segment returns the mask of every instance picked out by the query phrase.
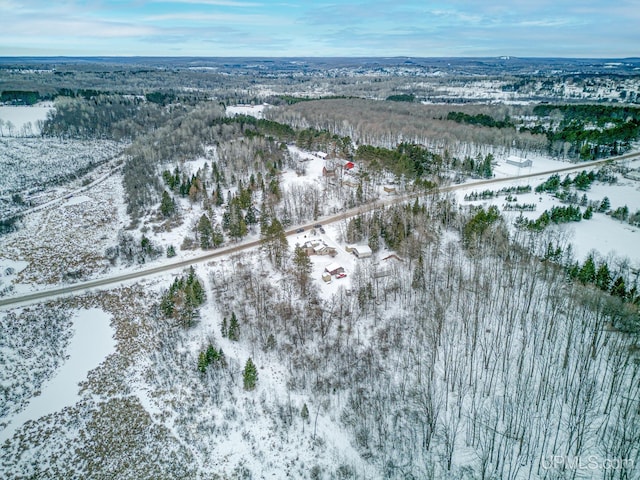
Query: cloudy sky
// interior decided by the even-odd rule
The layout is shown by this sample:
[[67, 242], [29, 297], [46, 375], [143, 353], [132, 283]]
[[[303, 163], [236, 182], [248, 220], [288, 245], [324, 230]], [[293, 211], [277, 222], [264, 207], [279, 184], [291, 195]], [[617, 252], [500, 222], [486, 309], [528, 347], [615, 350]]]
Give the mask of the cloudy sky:
[[456, 56], [603, 57], [615, 58], [640, 56], [640, 0], [446, 0], [345, 1], [309, 0], [87, 0], [0, 0], [0, 56], [53, 55], [78, 56], [351, 56]]

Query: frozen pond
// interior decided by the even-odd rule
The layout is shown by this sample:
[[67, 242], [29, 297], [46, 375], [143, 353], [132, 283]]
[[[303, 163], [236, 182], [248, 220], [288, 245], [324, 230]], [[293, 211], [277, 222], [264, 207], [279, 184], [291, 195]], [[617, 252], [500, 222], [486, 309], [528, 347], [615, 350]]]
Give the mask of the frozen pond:
[[0, 444], [12, 437], [16, 430], [29, 420], [36, 420], [44, 416], [61, 410], [65, 407], [74, 405], [79, 398], [78, 392], [79, 388], [78, 383], [86, 378], [89, 371], [96, 367], [111, 353], [115, 351], [115, 341], [113, 337], [114, 332], [110, 325], [111, 316], [103, 311], [95, 308], [76, 312], [73, 321], [74, 333], [66, 353], [69, 357], [51, 379], [44, 384], [40, 395], [31, 399], [27, 407], [12, 418], [6, 429], [0, 431]]

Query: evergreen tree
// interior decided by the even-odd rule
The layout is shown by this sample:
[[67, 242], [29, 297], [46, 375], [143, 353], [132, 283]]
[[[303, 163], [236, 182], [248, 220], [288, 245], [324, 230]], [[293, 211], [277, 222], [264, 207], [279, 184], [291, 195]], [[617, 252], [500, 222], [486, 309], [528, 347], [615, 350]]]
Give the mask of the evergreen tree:
[[176, 206], [175, 201], [169, 194], [166, 190], [163, 190], [162, 197], [160, 207], [160, 211], [162, 215], [166, 218], [170, 217], [174, 214], [176, 210]]
[[610, 200], [605, 196], [601, 202], [599, 207], [598, 210], [599, 212], [603, 213], [609, 210], [610, 208]]
[[239, 323], [235, 314], [235, 312], [232, 312], [227, 335], [230, 340], [234, 341], [238, 341], [240, 336], [240, 330]]
[[288, 244], [283, 226], [277, 218], [273, 218], [270, 222], [265, 218], [263, 226], [267, 227], [262, 230], [262, 245], [266, 250], [270, 260], [276, 267], [280, 267], [283, 265], [288, 249]]
[[244, 389], [248, 391], [255, 389], [258, 378], [258, 374], [257, 369], [251, 358], [249, 358], [246, 362], [243, 375], [243, 379]]
[[200, 352], [198, 359], [198, 369], [201, 373], [205, 373], [206, 372], [206, 368], [208, 364], [208, 360], [206, 355], [205, 352]]
[[224, 317], [221, 326], [221, 334], [223, 338], [227, 338], [228, 336], [228, 325], [226, 317]]
[[583, 284], [587, 284], [595, 282], [596, 271], [595, 264], [592, 256], [589, 255], [578, 274], [578, 278]]
[[626, 286], [624, 280], [622, 276], [618, 276], [613, 284], [610, 291], [611, 295], [616, 296], [620, 298], [625, 298], [626, 294]]
[[213, 247], [216, 248], [220, 246], [224, 243], [224, 236], [219, 226], [219, 225], [216, 224], [212, 231], [212, 235], [211, 240]]
[[413, 278], [412, 283], [412, 288], [419, 290], [424, 290], [426, 287], [426, 283], [424, 273], [423, 257], [420, 253], [417, 264], [414, 270]]
[[596, 273], [595, 282], [596, 286], [602, 290], [608, 292], [610, 288], [611, 278], [607, 263], [603, 262], [599, 267]]
[[210, 221], [206, 214], [202, 214], [198, 223], [197, 227], [200, 243], [201, 249], [209, 249], [213, 244], [213, 229]]
[[276, 342], [275, 338], [273, 334], [269, 334], [269, 335], [266, 341], [265, 347], [265, 351], [275, 350], [276, 346]]
[[300, 246], [296, 246], [294, 252], [293, 262], [296, 268], [295, 275], [301, 288], [302, 294], [306, 294], [307, 287], [312, 269], [312, 263], [305, 251]]
[[214, 345], [209, 345], [206, 351], [206, 357], [207, 365], [211, 364], [219, 360], [219, 352], [212, 346]]
[[588, 203], [588, 199], [586, 194], [583, 194], [583, 195], [580, 200], [580, 205], [584, 207], [586, 207]]
[[167, 248], [166, 254], [167, 258], [171, 258], [176, 256], [176, 253], [175, 248], [173, 245], [169, 245]]
[[588, 206], [585, 211], [583, 215], [583, 219], [588, 220], [592, 218], [593, 214], [593, 208], [590, 206]]

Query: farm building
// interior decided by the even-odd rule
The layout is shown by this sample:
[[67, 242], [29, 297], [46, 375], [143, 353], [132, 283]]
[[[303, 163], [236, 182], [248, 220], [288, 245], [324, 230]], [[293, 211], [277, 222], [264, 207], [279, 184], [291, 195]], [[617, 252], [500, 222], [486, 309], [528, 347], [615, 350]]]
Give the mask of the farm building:
[[331, 263], [325, 268], [325, 272], [329, 273], [331, 275], [336, 275], [344, 272], [344, 268], [340, 265], [337, 263]]
[[515, 166], [522, 168], [527, 167], [531, 167], [532, 165], [532, 161], [528, 159], [526, 159], [519, 157], [513, 156], [509, 156], [506, 161], [507, 164]]
[[371, 248], [367, 245], [357, 245], [352, 247], [352, 250], [355, 256], [359, 258], [366, 258], [371, 257], [373, 252], [372, 252]]

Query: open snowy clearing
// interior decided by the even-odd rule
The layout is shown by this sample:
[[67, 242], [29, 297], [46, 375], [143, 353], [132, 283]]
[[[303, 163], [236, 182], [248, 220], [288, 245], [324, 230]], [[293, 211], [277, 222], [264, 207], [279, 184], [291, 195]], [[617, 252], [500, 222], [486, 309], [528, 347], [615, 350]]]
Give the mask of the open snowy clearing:
[[257, 118], [263, 118], [263, 113], [264, 109], [268, 107], [268, 104], [263, 104], [259, 105], [231, 105], [226, 107], [225, 111], [228, 116], [241, 115], [248, 115], [253, 116]]
[[38, 127], [39, 123], [45, 121], [49, 112], [53, 109], [53, 102], [44, 102], [29, 106], [12, 106], [0, 105], [0, 136], [38, 136], [40, 132]]
[[[579, 260], [583, 261], [591, 251], [595, 251], [602, 257], [614, 256], [631, 260], [636, 268], [640, 267], [640, 252], [637, 247], [640, 241], [640, 228], [633, 226], [602, 213], [594, 212], [593, 219], [547, 227], [563, 232], [573, 247], [574, 252]], [[595, 181], [587, 191], [577, 191], [579, 196], [586, 195], [589, 201], [601, 201], [605, 196], [611, 200], [611, 210], [627, 205], [631, 214], [640, 210], [640, 182], [627, 179], [618, 174], [616, 184], [605, 184]], [[547, 175], [524, 180], [501, 184], [485, 189], [497, 191], [504, 187], [513, 186], [531, 186], [532, 193], [512, 194], [515, 199], [512, 203], [527, 204], [535, 204], [535, 211], [523, 211], [522, 215], [531, 220], [537, 219], [544, 211], [556, 206], [567, 206], [552, 194], [546, 193], [535, 193], [535, 187], [547, 180]], [[456, 190], [456, 196], [460, 205], [495, 205], [502, 211], [506, 203], [505, 195], [485, 200], [465, 201], [464, 196], [472, 192], [480, 193], [485, 187]], [[520, 212], [504, 210], [503, 214], [510, 226], [520, 216]], [[638, 161], [628, 163], [632, 167], [637, 167]]]

